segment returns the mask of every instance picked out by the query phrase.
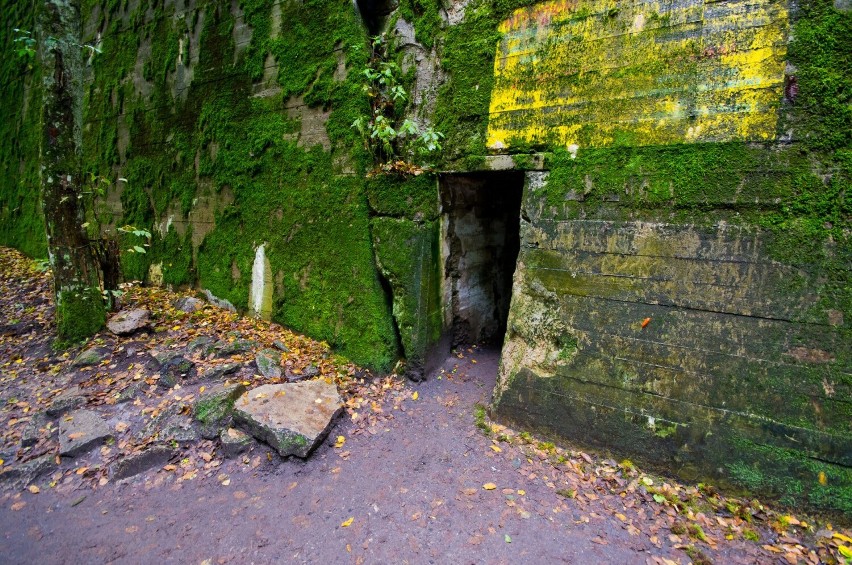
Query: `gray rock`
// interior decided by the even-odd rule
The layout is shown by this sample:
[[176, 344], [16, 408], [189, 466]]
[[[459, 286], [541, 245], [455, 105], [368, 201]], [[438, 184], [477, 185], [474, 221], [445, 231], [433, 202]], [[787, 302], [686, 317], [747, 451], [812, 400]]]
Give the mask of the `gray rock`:
[[234, 420], [243, 426], [256, 438], [269, 444], [282, 456], [294, 455], [304, 458], [321, 442], [331, 429], [334, 419], [342, 410], [342, 402], [335, 386], [322, 380], [316, 380], [297, 383], [274, 385], [264, 385], [251, 390], [241, 396], [234, 405]]
[[182, 407], [178, 404], [170, 404], [161, 412], [156, 416], [147, 422], [147, 424], [136, 434], [137, 440], [146, 440], [156, 435], [159, 435], [163, 429], [167, 426], [169, 422], [179, 414]]
[[209, 302], [214, 305], [232, 312], [236, 312], [236, 309], [232, 303], [227, 300], [218, 298], [214, 295], [207, 289], [203, 289], [204, 294]]
[[46, 454], [25, 462], [15, 464], [12, 466], [4, 466], [4, 470], [0, 475], [0, 483], [5, 484], [15, 489], [19, 489], [33, 483], [36, 479], [57, 467], [54, 454]]
[[274, 342], [273, 340], [273, 347], [283, 352], [290, 352], [290, 350], [283, 341], [279, 340], [275, 340]]
[[88, 410], [77, 410], [61, 418], [59, 424], [60, 456], [75, 457], [90, 450], [112, 436], [111, 430], [105, 420], [96, 413]]
[[141, 396], [141, 391], [139, 385], [135, 384], [130, 384], [121, 391], [116, 399], [116, 403], [119, 404], [126, 402], [132, 401]]
[[156, 362], [158, 367], [159, 367], [171, 360], [181, 355], [181, 351], [169, 349], [170, 350], [156, 351], [152, 351], [150, 355]]
[[97, 365], [105, 359], [111, 354], [110, 350], [104, 347], [98, 346], [93, 346], [83, 351], [76, 357], [72, 363], [72, 366], [79, 367]]
[[199, 422], [201, 436], [207, 439], [215, 439], [221, 430], [229, 425], [235, 401], [246, 392], [246, 387], [240, 383], [229, 385], [215, 385], [200, 395], [193, 407], [193, 417]]
[[255, 357], [255, 362], [259, 372], [263, 376], [269, 378], [280, 378], [282, 373], [281, 372], [280, 362], [281, 356], [280, 352], [272, 349], [265, 349], [258, 352]]
[[159, 467], [164, 465], [175, 455], [175, 451], [164, 445], [156, 445], [140, 453], [123, 457], [111, 466], [110, 471], [114, 480], [120, 480], [134, 476], [155, 467]]
[[21, 439], [21, 447], [25, 448], [35, 445], [44, 433], [46, 436], [46, 429], [50, 422], [44, 413], [36, 413], [31, 419], [22, 432]]
[[236, 339], [232, 342], [224, 341], [217, 342], [216, 348], [218, 349], [218, 357], [226, 357], [251, 351], [258, 344], [252, 340]]
[[312, 364], [309, 364], [304, 370], [303, 368], [302, 375], [306, 378], [313, 378], [320, 375], [321, 372], [319, 368]]
[[117, 314], [107, 322], [107, 328], [113, 333], [120, 336], [130, 335], [141, 329], [149, 327], [150, 312], [146, 309], [132, 309], [134, 310], [122, 311]]
[[56, 417], [72, 410], [74, 410], [86, 404], [86, 398], [79, 386], [74, 386], [57, 396], [51, 403], [46, 410], [47, 415], [51, 417]]
[[201, 380], [217, 380], [227, 375], [233, 374], [239, 371], [242, 366], [240, 363], [228, 363], [221, 365], [215, 366], [204, 372], [201, 376]]
[[177, 299], [173, 302], [173, 306], [177, 309], [184, 312], [191, 313], [201, 310], [204, 306], [203, 301], [193, 297], [182, 297]]
[[190, 443], [197, 442], [201, 437], [199, 427], [195, 425], [193, 421], [183, 416], [177, 415], [165, 422], [159, 435], [159, 439], [173, 440], [179, 443]]
[[180, 382], [193, 379], [197, 376], [197, 371], [195, 363], [178, 354], [161, 365], [160, 370], [160, 376], [158, 380], [158, 385], [167, 388], [173, 387]]
[[191, 355], [200, 349], [202, 356], [206, 356], [214, 351], [213, 345], [214, 341], [212, 337], [206, 336], [200, 336], [191, 340], [186, 347], [187, 354]]
[[224, 457], [229, 458], [235, 458], [249, 448], [253, 442], [252, 437], [239, 429], [231, 428], [221, 430], [219, 437], [221, 446], [221, 451]]

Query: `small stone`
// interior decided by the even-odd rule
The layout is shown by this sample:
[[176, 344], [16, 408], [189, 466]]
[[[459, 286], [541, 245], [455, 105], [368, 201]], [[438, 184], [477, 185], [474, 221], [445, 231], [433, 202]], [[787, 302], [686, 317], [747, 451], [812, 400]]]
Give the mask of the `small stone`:
[[303, 368], [302, 375], [306, 378], [313, 378], [320, 375], [320, 369], [313, 364], [309, 364], [304, 370]]
[[51, 417], [56, 417], [72, 410], [74, 410], [86, 404], [86, 398], [79, 386], [74, 386], [56, 397], [46, 410], [47, 415]]
[[283, 341], [279, 340], [275, 340], [274, 342], [273, 340], [273, 347], [274, 347], [279, 350], [286, 353], [291, 351], [289, 348]]
[[78, 367], [91, 366], [96, 365], [100, 363], [109, 356], [110, 351], [103, 347], [95, 346], [87, 349], [82, 352], [76, 357], [72, 363], [72, 366]]
[[263, 376], [269, 378], [281, 378], [281, 373], [280, 360], [281, 356], [279, 352], [271, 349], [264, 349], [256, 354], [255, 360], [259, 373]]
[[234, 428], [222, 429], [219, 436], [221, 447], [221, 451], [224, 457], [229, 458], [235, 458], [249, 448], [252, 443], [252, 437], [244, 432]]
[[59, 426], [60, 456], [75, 457], [88, 451], [105, 440], [114, 437], [106, 421], [93, 411], [85, 410], [78, 410], [60, 418]]
[[161, 365], [160, 370], [160, 377], [158, 380], [158, 385], [166, 388], [170, 388], [181, 382], [193, 379], [197, 376], [197, 371], [195, 363], [178, 354]]
[[177, 299], [173, 302], [173, 306], [177, 309], [184, 312], [191, 313], [201, 310], [205, 306], [203, 301], [193, 297], [182, 297]]
[[162, 439], [173, 440], [179, 443], [190, 443], [197, 442], [201, 436], [199, 428], [190, 420], [183, 416], [177, 415], [169, 419], [163, 426], [163, 431], [158, 435]]
[[186, 347], [186, 351], [188, 355], [192, 355], [197, 350], [201, 351], [202, 356], [206, 356], [213, 351], [212, 345], [214, 342], [213, 338], [206, 336], [200, 336], [191, 340]]
[[246, 387], [240, 383], [229, 385], [215, 385], [200, 395], [193, 408], [193, 416], [201, 425], [200, 434], [206, 439], [215, 439], [219, 434], [220, 430], [226, 427], [230, 423], [233, 410], [234, 403], [240, 396], [246, 392]]
[[175, 455], [175, 451], [164, 445], [158, 445], [141, 452], [123, 457], [111, 466], [111, 474], [114, 480], [119, 480], [131, 477], [146, 471], [152, 468], [163, 466]]
[[177, 357], [181, 355], [181, 352], [177, 350], [165, 350], [163, 351], [152, 351], [151, 356], [156, 362], [158, 367]]
[[22, 432], [21, 439], [21, 447], [25, 448], [35, 445], [41, 438], [49, 421], [45, 414], [39, 413], [33, 415], [30, 421]]
[[256, 438], [269, 444], [283, 457], [294, 455], [304, 458], [321, 442], [331, 429], [334, 419], [342, 410], [342, 402], [335, 386], [322, 380], [260, 386], [245, 393], [236, 402], [234, 408], [234, 420], [242, 425]]
[[222, 365], [214, 366], [201, 375], [201, 380], [217, 380], [225, 376], [238, 372], [243, 365], [239, 363], [228, 363]]
[[107, 328], [113, 333], [120, 336], [130, 335], [139, 330], [148, 327], [149, 323], [150, 313], [147, 309], [134, 309], [120, 312], [107, 322]]

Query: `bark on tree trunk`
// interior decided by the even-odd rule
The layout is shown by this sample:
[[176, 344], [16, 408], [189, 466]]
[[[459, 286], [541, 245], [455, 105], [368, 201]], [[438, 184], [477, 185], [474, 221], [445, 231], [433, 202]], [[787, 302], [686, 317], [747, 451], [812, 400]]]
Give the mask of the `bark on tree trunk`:
[[93, 334], [104, 326], [105, 308], [101, 293], [99, 265], [83, 225], [85, 214], [81, 194], [83, 177], [81, 167], [82, 141], [83, 54], [80, 42], [80, 7], [74, 0], [45, 0], [39, 19], [39, 50], [41, 61], [43, 92], [42, 115], [42, 134], [40, 142], [41, 176], [41, 192], [50, 261], [53, 273], [58, 337], [64, 341], [77, 341]]

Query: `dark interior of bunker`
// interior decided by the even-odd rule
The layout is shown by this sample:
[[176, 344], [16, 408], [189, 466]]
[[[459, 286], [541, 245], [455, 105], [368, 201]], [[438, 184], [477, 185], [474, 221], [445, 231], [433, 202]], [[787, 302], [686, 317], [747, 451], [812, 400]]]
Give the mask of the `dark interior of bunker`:
[[475, 344], [500, 347], [504, 338], [512, 290], [512, 280], [520, 245], [519, 233], [521, 200], [524, 180], [523, 173], [506, 171], [472, 174], [447, 174], [441, 176], [440, 184], [444, 237], [445, 276], [452, 315], [452, 347]]

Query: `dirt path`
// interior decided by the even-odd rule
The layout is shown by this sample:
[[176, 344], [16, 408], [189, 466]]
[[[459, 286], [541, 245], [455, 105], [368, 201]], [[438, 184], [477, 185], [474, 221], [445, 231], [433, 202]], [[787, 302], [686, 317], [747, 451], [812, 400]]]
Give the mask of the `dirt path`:
[[[357, 562], [464, 563], [556, 562], [587, 563], [644, 563], [651, 554], [685, 561], [689, 558], [661, 533], [656, 547], [645, 532], [632, 535], [626, 524], [639, 519], [638, 508], [611, 507], [619, 498], [569, 499], [556, 495], [551, 485], [557, 476], [529, 478], [530, 461], [512, 445], [496, 453], [489, 438], [475, 426], [475, 404], [488, 402], [496, 374], [497, 351], [476, 351], [462, 359], [448, 358], [441, 379], [433, 378], [418, 386], [418, 399], [403, 406], [383, 428], [350, 438], [353, 426], [346, 418], [308, 462], [268, 460], [263, 448], [262, 464], [252, 472], [240, 471], [241, 461], [226, 462], [221, 472], [231, 474], [228, 487], [211, 478], [170, 485], [151, 486], [152, 471], [127, 483], [64, 494], [45, 492], [27, 498], [28, 506], [17, 512], [0, 510], [3, 561], [10, 563], [150, 563], [162, 561], [188, 563]], [[760, 562], [756, 544], [730, 542], [713, 556], [724, 562]], [[345, 452], [333, 447], [336, 433], [347, 437]], [[496, 485], [495, 490], [484, 490], [485, 482]], [[630, 516], [623, 521], [613, 513]]]

